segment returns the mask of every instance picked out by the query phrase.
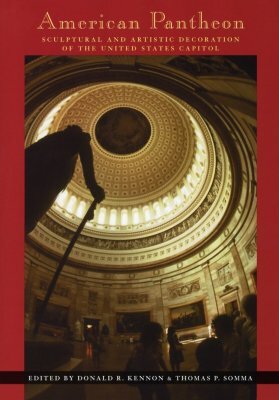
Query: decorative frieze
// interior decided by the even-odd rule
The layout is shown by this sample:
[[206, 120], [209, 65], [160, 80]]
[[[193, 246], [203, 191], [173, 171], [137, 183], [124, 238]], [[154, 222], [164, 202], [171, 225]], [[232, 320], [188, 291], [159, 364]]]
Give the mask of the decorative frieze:
[[199, 280], [197, 280], [190, 283], [185, 284], [168, 288], [168, 294], [170, 299], [174, 299], [178, 297], [181, 297], [186, 296], [194, 292], [196, 292], [200, 290], [200, 284]]
[[118, 304], [139, 304], [148, 303], [148, 294], [144, 293], [121, 293], [123, 294], [118, 294], [117, 298]]
[[[54, 294], [63, 297], [68, 298], [71, 296], [71, 292], [70, 288], [57, 284], [53, 291]], [[39, 283], [39, 289], [43, 291], [47, 291], [48, 287], [50, 282], [46, 280], [42, 280], [42, 278]]]
[[218, 75], [240, 77], [248, 77], [248, 74], [236, 64], [232, 61], [227, 58], [223, 57], [205, 56], [179, 56], [169, 60], [168, 64], [175, 68], [185, 71], [197, 76], [205, 76]]
[[251, 241], [248, 244], [245, 248], [248, 258], [251, 259], [255, 257], [257, 250], [257, 239], [256, 234]]
[[219, 284], [222, 286], [228, 283], [229, 282], [233, 279], [233, 277], [230, 265], [228, 264], [222, 267], [223, 268], [218, 269], [218, 274]]

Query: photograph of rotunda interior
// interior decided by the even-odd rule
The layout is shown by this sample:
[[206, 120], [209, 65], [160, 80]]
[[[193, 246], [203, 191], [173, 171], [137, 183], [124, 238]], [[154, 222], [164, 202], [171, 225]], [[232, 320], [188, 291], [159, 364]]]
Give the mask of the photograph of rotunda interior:
[[[25, 59], [26, 94], [25, 100], [26, 120], [25, 132], [26, 176], [25, 308], [25, 369], [35, 371], [84, 371], [93, 375], [100, 371], [125, 371], [129, 359], [137, 362], [137, 370], [224, 371], [251, 371], [256, 369], [256, 293], [257, 261], [256, 204], [257, 200], [256, 153], [256, 56], [172, 56], [30, 56]], [[188, 383], [167, 385], [90, 384], [85, 382], [77, 385], [26, 385], [25, 399], [130, 399], [179, 399], [198, 400], [219, 399], [250, 400], [256, 398], [256, 388], [251, 385], [201, 385]], [[73, 240], [73, 247], [67, 257], [62, 258], [81, 223], [85, 226]]]

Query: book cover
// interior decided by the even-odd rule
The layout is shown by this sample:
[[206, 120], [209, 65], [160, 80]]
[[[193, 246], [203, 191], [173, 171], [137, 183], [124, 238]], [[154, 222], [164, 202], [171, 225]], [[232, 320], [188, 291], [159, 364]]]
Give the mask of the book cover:
[[[230, 313], [240, 308], [241, 296], [256, 291], [258, 298], [258, 371], [278, 371], [276, 356], [278, 327], [276, 297], [277, 278], [276, 265], [276, 154], [277, 144], [275, 116], [276, 108], [276, 12], [271, 3], [263, 9], [260, 2], [248, 3], [237, 1], [228, 4], [200, 1], [193, 3], [159, 1], [130, 3], [120, 1], [110, 4], [98, 1], [69, 4], [63, 1], [27, 2], [12, 1], [1, 5], [1, 182], [2, 186], [1, 229], [1, 372], [0, 398], [18, 399], [30, 396], [12, 373], [24, 370], [24, 337], [28, 337], [56, 267], [92, 199], [83, 178], [82, 165], [78, 163], [71, 183], [55, 202], [52, 208], [26, 237], [24, 233], [24, 149], [36, 141], [70, 125], [78, 125], [91, 134], [96, 178], [106, 193], [106, 199], [97, 207], [94, 221], [88, 223], [80, 236], [52, 293], [52, 299], [40, 323], [40, 334], [63, 339], [69, 333], [71, 341], [85, 349], [88, 370], [102, 371], [101, 366], [91, 364], [90, 342], [85, 348], [87, 328], [96, 323], [100, 331], [105, 326], [109, 327], [112, 344], [128, 351], [138, 339], [140, 328], [148, 320], [158, 321], [165, 329], [173, 323], [182, 342], [207, 336], [214, 313]], [[277, 384], [258, 384], [258, 399], [276, 398]], [[138, 395], [136, 388], [121, 384], [116, 387], [123, 397]], [[99, 393], [112, 390], [110, 385], [103, 383]], [[179, 392], [171, 391], [172, 396], [183, 396], [182, 384]], [[90, 389], [85, 389], [84, 396], [90, 396]], [[100, 361], [105, 362], [105, 352]]]

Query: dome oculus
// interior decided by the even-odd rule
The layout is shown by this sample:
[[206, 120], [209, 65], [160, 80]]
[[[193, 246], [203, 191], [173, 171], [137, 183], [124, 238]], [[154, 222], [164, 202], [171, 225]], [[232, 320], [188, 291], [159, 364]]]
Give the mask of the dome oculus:
[[142, 149], [149, 141], [151, 134], [151, 127], [149, 121], [144, 115], [144, 114], [132, 108], [124, 107], [120, 107], [109, 110], [101, 116], [96, 125], [95, 133], [98, 143], [106, 150], [113, 154], [126, 155], [134, 153]]

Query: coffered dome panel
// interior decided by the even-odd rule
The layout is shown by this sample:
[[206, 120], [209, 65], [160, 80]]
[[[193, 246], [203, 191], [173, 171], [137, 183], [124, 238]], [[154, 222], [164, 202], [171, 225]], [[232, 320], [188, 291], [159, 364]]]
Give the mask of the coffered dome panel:
[[[92, 137], [94, 152], [94, 162], [96, 166], [96, 177], [106, 190], [107, 198], [114, 199], [118, 202], [125, 199], [135, 199], [144, 196], [149, 196], [173, 184], [173, 180], [179, 180], [183, 171], [189, 167], [192, 162], [194, 154], [195, 138], [192, 125], [186, 112], [173, 99], [162, 92], [145, 86], [125, 83], [115, 83], [111, 84], [100, 84], [81, 90], [71, 103], [70, 101], [54, 123], [52, 129], [53, 131], [61, 129], [70, 124], [79, 124], [83, 130], [90, 133]], [[145, 146], [140, 146], [138, 150], [124, 154], [103, 148], [96, 136], [96, 128], [104, 116], [120, 109], [129, 109], [136, 113], [140, 113], [150, 126], [150, 137], [146, 142]], [[79, 163], [74, 176], [74, 182], [78, 187], [78, 191], [84, 190], [82, 171]], [[132, 145], [135, 135], [132, 136], [128, 145]], [[109, 132], [115, 139], [116, 133]]]

